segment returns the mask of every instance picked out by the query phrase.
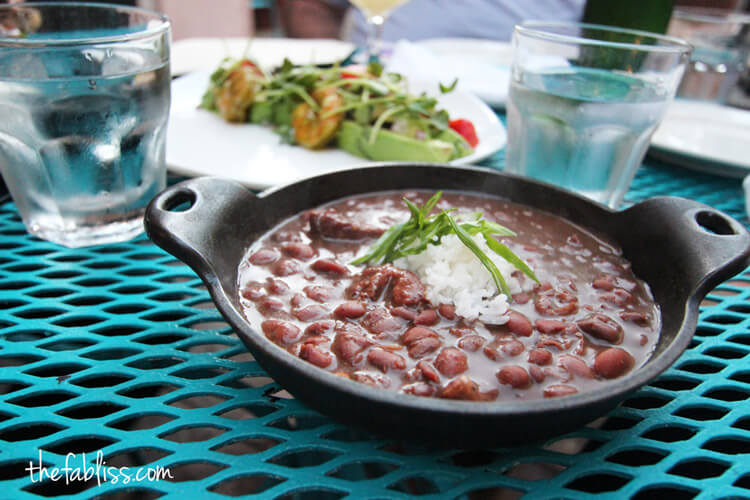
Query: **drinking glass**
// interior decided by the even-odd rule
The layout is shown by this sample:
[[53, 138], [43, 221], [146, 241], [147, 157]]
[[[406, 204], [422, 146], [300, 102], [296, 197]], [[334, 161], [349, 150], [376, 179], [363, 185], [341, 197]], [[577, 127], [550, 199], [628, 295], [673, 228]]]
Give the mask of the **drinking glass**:
[[678, 39], [645, 32], [589, 24], [550, 22], [525, 22], [515, 28], [512, 39], [513, 59], [507, 110], [508, 143], [506, 153], [506, 170], [568, 188], [613, 208], [620, 204], [645, 153], [652, 134], [662, 119], [667, 105], [673, 98], [689, 57], [690, 45]]
[[165, 186], [165, 137], [170, 97], [170, 71], [169, 67], [170, 23], [163, 15], [136, 8], [102, 4], [51, 2], [0, 6], [0, 114], [0, 170], [28, 231], [34, 235], [70, 247], [76, 247], [127, 240], [143, 232], [142, 216], [149, 200]]
[[390, 12], [409, 0], [350, 0], [363, 14], [367, 20], [368, 26], [368, 34], [366, 52], [367, 60], [378, 59], [382, 49], [383, 26]]
[[709, 8], [685, 8], [674, 9], [667, 33], [688, 41], [694, 48], [684, 76], [676, 94], [681, 97], [724, 103], [747, 66], [747, 59], [750, 52], [750, 15]]

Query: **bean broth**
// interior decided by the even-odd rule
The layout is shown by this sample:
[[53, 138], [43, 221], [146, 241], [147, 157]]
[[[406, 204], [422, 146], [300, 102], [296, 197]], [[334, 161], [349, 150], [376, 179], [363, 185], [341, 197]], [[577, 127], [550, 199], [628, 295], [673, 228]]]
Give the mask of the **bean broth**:
[[[385, 229], [410, 217], [402, 197], [421, 205], [431, 192], [404, 191], [376, 193], [340, 200], [286, 220], [255, 243], [239, 266], [240, 298], [247, 320], [276, 344], [316, 366], [352, 380], [406, 394], [478, 401], [556, 397], [585, 391], [623, 375], [643, 364], [652, 352], [660, 329], [660, 313], [646, 284], [635, 276], [618, 248], [608, 241], [559, 217], [487, 195], [446, 191], [435, 209], [456, 208], [460, 212], [482, 211], [485, 219], [495, 221], [515, 231], [516, 237], [504, 237], [500, 240], [533, 268], [540, 282], [513, 297], [507, 323], [497, 326], [458, 317], [452, 304], [432, 304], [424, 297], [424, 287], [416, 275], [390, 265], [365, 267], [348, 264], [365, 253]], [[530, 279], [518, 273], [520, 281]]]

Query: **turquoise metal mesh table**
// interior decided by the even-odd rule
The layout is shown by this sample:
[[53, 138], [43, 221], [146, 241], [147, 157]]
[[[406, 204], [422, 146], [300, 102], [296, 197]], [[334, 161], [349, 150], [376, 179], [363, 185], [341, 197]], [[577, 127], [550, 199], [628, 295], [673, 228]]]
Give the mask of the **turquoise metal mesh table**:
[[[263, 372], [215, 310], [200, 280], [186, 267], [142, 237], [133, 242], [71, 251], [27, 236], [12, 202], [0, 205], [0, 498], [29, 499], [70, 495], [78, 499], [152, 498], [213, 499], [250, 495], [254, 498], [314, 499], [343, 498], [535, 498], [737, 498], [750, 496], [750, 355], [750, 278], [744, 274], [716, 288], [704, 303], [693, 344], [673, 368], [628, 399], [604, 420], [536, 446], [467, 452], [385, 440], [333, 422], [292, 399]], [[711, 205], [746, 223], [740, 183], [648, 161], [639, 172], [627, 197], [628, 203], [663, 194], [685, 196]], [[46, 468], [64, 467], [67, 453], [77, 454], [71, 465], [81, 468], [82, 452], [93, 468], [98, 450], [109, 467], [167, 467], [173, 478], [159, 481], [81, 481], [31, 481], [27, 465], [42, 456]], [[500, 152], [484, 164], [500, 168], [504, 157]]]

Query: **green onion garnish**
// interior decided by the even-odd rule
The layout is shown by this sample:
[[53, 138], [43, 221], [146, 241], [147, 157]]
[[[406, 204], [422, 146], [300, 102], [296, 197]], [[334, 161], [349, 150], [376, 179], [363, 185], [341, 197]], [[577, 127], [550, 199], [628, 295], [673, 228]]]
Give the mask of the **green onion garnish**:
[[451, 215], [454, 209], [443, 210], [432, 216], [428, 216], [441, 197], [443, 191], [439, 191], [419, 208], [406, 198], [402, 199], [409, 209], [411, 216], [406, 222], [397, 224], [388, 229], [372, 246], [366, 254], [352, 261], [352, 265], [372, 264], [376, 265], [392, 262], [400, 258], [421, 253], [426, 249], [428, 244], [439, 245], [442, 237], [448, 234], [455, 234], [459, 239], [480, 261], [492, 276], [498, 291], [512, 300], [511, 293], [506, 281], [495, 264], [476, 243], [472, 237], [480, 233], [490, 249], [537, 283], [540, 282], [531, 268], [505, 245], [497, 240], [493, 235], [508, 236], [516, 236], [513, 231], [499, 224], [481, 219], [482, 213], [463, 214], [460, 218], [473, 219], [464, 223]]

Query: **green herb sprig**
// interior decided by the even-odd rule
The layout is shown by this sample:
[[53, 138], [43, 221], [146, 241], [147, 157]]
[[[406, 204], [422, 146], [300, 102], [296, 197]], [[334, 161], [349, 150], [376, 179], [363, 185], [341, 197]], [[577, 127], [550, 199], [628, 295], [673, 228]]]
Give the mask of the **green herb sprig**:
[[512, 300], [511, 293], [506, 281], [495, 264], [475, 242], [473, 236], [481, 234], [490, 249], [536, 282], [540, 282], [532, 269], [505, 245], [493, 236], [516, 236], [513, 231], [499, 224], [482, 219], [482, 212], [475, 212], [454, 217], [455, 209], [443, 210], [435, 215], [429, 216], [441, 197], [443, 191], [438, 191], [419, 208], [406, 198], [402, 198], [412, 214], [407, 221], [392, 226], [373, 244], [366, 254], [352, 261], [353, 265], [373, 264], [377, 265], [394, 261], [400, 258], [421, 253], [426, 249], [428, 244], [439, 245], [443, 236], [454, 233], [459, 239], [480, 261], [490, 273], [498, 291]]

